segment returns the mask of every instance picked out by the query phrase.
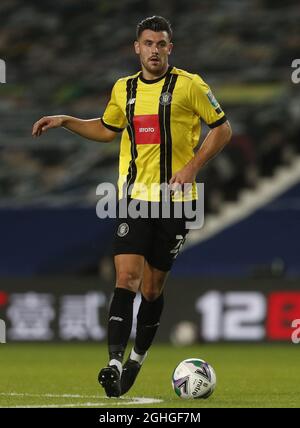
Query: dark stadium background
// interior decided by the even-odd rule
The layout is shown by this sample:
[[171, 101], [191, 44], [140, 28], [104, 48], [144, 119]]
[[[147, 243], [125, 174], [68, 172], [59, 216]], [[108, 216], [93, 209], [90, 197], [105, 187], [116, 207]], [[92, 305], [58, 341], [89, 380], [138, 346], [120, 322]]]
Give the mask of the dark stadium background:
[[192, 233], [185, 249], [179, 257], [167, 285], [167, 305], [159, 339], [179, 345], [203, 341], [291, 341], [292, 320], [300, 318], [300, 149], [300, 84], [292, 76], [300, 76], [292, 66], [293, 60], [300, 57], [300, 7], [298, 1], [260, 0], [180, 0], [174, 1], [44, 0], [0, 0], [0, 58], [6, 62], [6, 83], [0, 83], [0, 318], [6, 321], [6, 343], [17, 341], [105, 341], [105, 319], [114, 281], [114, 274], [110, 251], [113, 220], [99, 220], [96, 215], [96, 186], [103, 181], [115, 182], [117, 177], [118, 141], [108, 144], [89, 142], [64, 130], [53, 130], [36, 140], [31, 137], [31, 125], [43, 115], [68, 114], [86, 118], [96, 117], [102, 114], [113, 84], [117, 78], [135, 73], [139, 66], [132, 49], [136, 23], [146, 16], [160, 14], [169, 19], [173, 25], [175, 46], [171, 64], [199, 74], [209, 83], [231, 122], [234, 134], [230, 145], [199, 174], [198, 181], [205, 183], [205, 226], [201, 231]]

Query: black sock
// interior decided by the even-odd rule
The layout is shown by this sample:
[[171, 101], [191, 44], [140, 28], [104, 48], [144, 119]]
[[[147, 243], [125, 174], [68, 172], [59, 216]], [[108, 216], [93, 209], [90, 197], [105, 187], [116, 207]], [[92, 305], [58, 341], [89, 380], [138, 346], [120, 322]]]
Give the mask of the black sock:
[[161, 315], [163, 309], [164, 299], [162, 293], [155, 301], [147, 301], [142, 295], [142, 300], [139, 309], [137, 317], [137, 327], [135, 343], [134, 348], [135, 352], [139, 354], [145, 354], [150, 347], [152, 343], [158, 328]]
[[116, 359], [122, 362], [124, 354], [130, 334], [132, 326], [133, 310], [133, 303], [136, 293], [126, 289], [120, 288], [115, 288], [114, 295], [110, 306], [108, 328], [108, 347], [110, 360], [112, 359]]

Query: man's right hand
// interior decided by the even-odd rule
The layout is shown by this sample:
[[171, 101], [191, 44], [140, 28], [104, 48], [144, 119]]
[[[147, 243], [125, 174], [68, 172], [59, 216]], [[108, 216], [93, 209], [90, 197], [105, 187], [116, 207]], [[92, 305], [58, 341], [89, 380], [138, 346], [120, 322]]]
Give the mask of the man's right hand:
[[60, 115], [56, 115], [58, 116], [47, 116], [43, 117], [36, 122], [34, 123], [32, 131], [32, 136], [37, 137], [41, 135], [44, 132], [51, 128], [56, 128], [62, 126], [64, 121], [64, 116]]
[[93, 141], [106, 142], [111, 142], [116, 136], [118, 133], [105, 127], [101, 121], [101, 118], [96, 118], [85, 120], [65, 115], [57, 115], [55, 116], [46, 116], [37, 121], [33, 126], [32, 133], [33, 137], [38, 137], [44, 132], [51, 128], [56, 128], [62, 126], [70, 131], [75, 133], [83, 137]]

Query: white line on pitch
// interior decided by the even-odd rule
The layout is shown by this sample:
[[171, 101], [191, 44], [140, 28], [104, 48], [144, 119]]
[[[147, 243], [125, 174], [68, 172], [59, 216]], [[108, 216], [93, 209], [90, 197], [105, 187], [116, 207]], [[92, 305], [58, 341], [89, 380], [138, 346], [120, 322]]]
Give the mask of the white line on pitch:
[[[73, 404], [75, 403], [65, 404], [61, 404], [41, 405], [33, 405], [13, 406], [0, 406], [0, 408], [52, 408], [63, 408], [84, 407], [96, 407], [107, 406], [107, 403], [94, 403], [89, 402], [85, 403], [81, 403]], [[130, 402], [126, 402], [122, 401], [124, 402], [114, 402], [113, 404], [118, 406], [119, 405], [129, 405], [136, 404], [138, 403]], [[140, 402], [139, 404], [145, 404], [141, 402]]]
[[[5, 393], [1, 392], [0, 396], [13, 397], [27, 397], [50, 398], [93, 398], [109, 400], [110, 404], [118, 406], [119, 405], [145, 404], [151, 404], [160, 403], [164, 400], [154, 398], [144, 397], [133, 397], [131, 398], [127, 397], [109, 398], [105, 396], [86, 395], [74, 394], [41, 394], [21, 393], [17, 393], [13, 392], [9, 393]], [[94, 403], [88, 402], [86, 403], [80, 403], [60, 404], [56, 405], [52, 404], [50, 405], [35, 405], [13, 406], [3, 406], [6, 407], [22, 408], [51, 407], [83, 407], [104, 406], [108, 403]], [[115, 401], [120, 400], [122, 401]]]
[[[71, 394], [49, 394], [51, 393], [46, 394], [42, 394], [22, 393], [17, 393], [15, 392], [7, 393], [1, 392], [3, 393], [0, 393], [1, 396], [10, 396], [31, 397], [35, 397], [56, 398], [98, 398], [102, 399], [106, 398], [107, 399], [109, 397], [96, 395], [91, 395]], [[120, 399], [124, 399], [123, 397], [119, 397]]]

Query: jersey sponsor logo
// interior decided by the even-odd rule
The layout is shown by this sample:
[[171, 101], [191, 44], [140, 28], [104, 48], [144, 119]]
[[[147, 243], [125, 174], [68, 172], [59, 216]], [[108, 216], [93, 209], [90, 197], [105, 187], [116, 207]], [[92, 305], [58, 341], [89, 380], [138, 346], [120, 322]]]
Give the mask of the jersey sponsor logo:
[[151, 133], [155, 132], [155, 128], [151, 127], [147, 128], [139, 128], [139, 132], [141, 133], [146, 132], [144, 133], [153, 132]]
[[219, 104], [215, 97], [211, 91], [210, 91], [206, 94], [211, 104], [214, 108], [218, 108], [219, 106]]
[[126, 223], [121, 223], [118, 228], [117, 234], [119, 237], [123, 237], [127, 235], [129, 231], [129, 225]]
[[156, 114], [152, 115], [135, 115], [133, 119], [134, 126], [135, 132], [135, 141], [137, 145], [148, 144], [160, 144], [161, 142], [160, 135], [159, 116]]
[[168, 92], [163, 92], [165, 93], [162, 93], [159, 99], [159, 103], [162, 105], [169, 105], [171, 103], [172, 99], [172, 94]]

